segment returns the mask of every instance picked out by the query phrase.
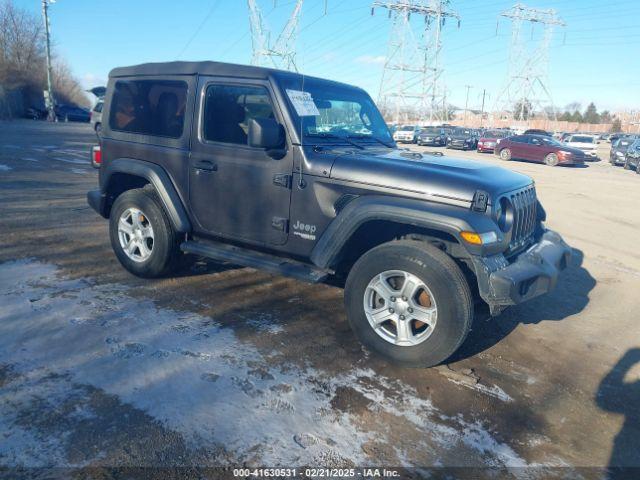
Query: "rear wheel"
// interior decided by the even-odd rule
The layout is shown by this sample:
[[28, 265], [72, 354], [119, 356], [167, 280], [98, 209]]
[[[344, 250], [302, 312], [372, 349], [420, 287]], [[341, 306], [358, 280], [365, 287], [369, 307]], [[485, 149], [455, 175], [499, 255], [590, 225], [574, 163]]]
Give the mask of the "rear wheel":
[[176, 234], [155, 192], [149, 188], [129, 190], [120, 195], [116, 200], [111, 210], [110, 219], [110, 236], [112, 247], [119, 261], [129, 272], [140, 277], [151, 278], [166, 275], [176, 267], [180, 256]]
[[499, 155], [502, 160], [507, 161], [511, 160], [512, 156], [511, 151], [509, 148], [505, 148], [501, 150]]
[[559, 160], [556, 154], [554, 153], [550, 153], [544, 158], [544, 163], [549, 166], [557, 166], [559, 162]]
[[403, 240], [386, 243], [371, 250], [359, 259], [350, 271], [345, 288], [345, 302], [348, 320], [357, 337], [366, 347], [396, 363], [412, 367], [426, 367], [436, 365], [447, 359], [463, 342], [471, 326], [473, 313], [470, 289], [460, 269], [450, 257], [440, 250], [423, 242]]

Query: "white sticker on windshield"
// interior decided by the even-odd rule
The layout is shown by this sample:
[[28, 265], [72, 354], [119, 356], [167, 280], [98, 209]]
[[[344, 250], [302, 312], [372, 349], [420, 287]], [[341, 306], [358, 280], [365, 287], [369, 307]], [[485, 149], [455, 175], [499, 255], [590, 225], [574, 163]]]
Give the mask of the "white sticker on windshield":
[[302, 91], [294, 90], [287, 89], [286, 91], [288, 96], [292, 103], [298, 115], [302, 117], [305, 116], [319, 116], [320, 114], [316, 106], [310, 93]]

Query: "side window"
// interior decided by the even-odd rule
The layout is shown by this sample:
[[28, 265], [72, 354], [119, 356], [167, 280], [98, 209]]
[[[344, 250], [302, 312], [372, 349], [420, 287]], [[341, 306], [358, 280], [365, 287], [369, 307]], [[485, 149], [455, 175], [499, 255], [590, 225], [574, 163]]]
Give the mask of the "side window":
[[527, 143], [526, 138], [527, 137], [519, 136], [514, 136], [510, 138], [511, 141], [517, 143]]
[[96, 104], [94, 108], [94, 111], [98, 113], [101, 113], [103, 108], [103, 102], [100, 102]]
[[267, 89], [263, 87], [257, 86], [209, 85], [206, 90], [204, 110], [203, 136], [205, 140], [209, 141], [234, 144], [247, 145], [247, 137], [249, 121], [255, 118], [275, 118]]
[[530, 143], [534, 145], [542, 145], [542, 141], [539, 138], [533, 137], [530, 139]]
[[179, 81], [147, 80], [136, 80], [134, 81], [116, 81], [110, 111], [109, 125], [112, 130], [133, 133], [155, 136], [178, 138], [182, 136], [187, 95], [187, 82]]

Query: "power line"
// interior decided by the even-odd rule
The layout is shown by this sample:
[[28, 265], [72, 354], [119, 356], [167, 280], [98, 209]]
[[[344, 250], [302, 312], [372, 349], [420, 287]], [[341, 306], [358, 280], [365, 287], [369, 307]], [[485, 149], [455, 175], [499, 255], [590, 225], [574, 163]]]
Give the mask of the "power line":
[[191, 44], [198, 35], [207, 22], [214, 12], [217, 7], [220, 3], [220, 0], [214, 0], [211, 7], [209, 11], [197, 28], [193, 34], [180, 51], [176, 58], [180, 59], [183, 54]]

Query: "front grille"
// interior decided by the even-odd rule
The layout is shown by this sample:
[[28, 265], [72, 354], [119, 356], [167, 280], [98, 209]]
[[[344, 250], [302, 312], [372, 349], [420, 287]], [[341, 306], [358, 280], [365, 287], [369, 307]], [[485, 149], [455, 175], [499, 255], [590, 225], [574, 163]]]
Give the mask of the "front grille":
[[518, 250], [528, 244], [532, 237], [536, 227], [537, 209], [537, 200], [535, 186], [530, 186], [511, 194], [510, 193], [509, 198], [513, 207], [513, 214], [512, 233], [509, 248], [510, 251]]

